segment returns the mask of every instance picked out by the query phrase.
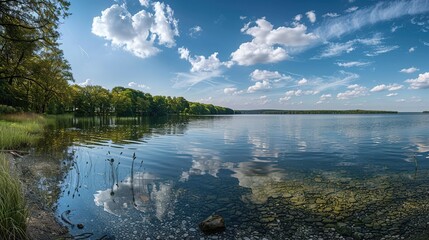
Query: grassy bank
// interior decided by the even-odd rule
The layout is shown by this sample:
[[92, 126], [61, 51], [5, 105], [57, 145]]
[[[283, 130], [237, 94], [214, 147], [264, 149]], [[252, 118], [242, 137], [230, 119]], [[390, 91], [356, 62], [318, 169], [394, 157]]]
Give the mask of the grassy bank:
[[[8, 155], [4, 152], [0, 152], [0, 235], [5, 239], [26, 239], [26, 226], [28, 214], [25, 198], [19, 178], [11, 171], [10, 164], [8, 160]], [[15, 150], [30, 146], [36, 142], [43, 130], [44, 126], [47, 122], [45, 118], [39, 115], [33, 114], [15, 114], [11, 115], [0, 115], [0, 150]]]
[[0, 152], [0, 235], [6, 239], [26, 239], [26, 224], [28, 213], [26, 206], [25, 198], [22, 190], [21, 183], [18, 178], [10, 171], [9, 162], [6, 155]]
[[33, 114], [15, 114], [11, 115], [0, 115], [0, 149], [13, 149], [25, 147], [29, 146], [36, 142], [42, 132], [47, 120], [43, 117], [39, 115]]

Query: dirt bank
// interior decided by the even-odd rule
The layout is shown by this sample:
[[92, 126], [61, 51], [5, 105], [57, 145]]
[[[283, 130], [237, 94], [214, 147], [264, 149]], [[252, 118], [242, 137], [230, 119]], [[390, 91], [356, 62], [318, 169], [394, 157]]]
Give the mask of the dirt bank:
[[59, 193], [58, 183], [61, 175], [59, 162], [55, 164], [53, 161], [58, 161], [47, 157], [38, 157], [31, 153], [21, 157], [9, 155], [13, 167], [13, 171], [17, 172], [23, 185], [23, 189], [25, 194], [29, 211], [28, 227], [27, 230], [30, 239], [44, 240], [53, 239], [64, 239], [70, 237], [67, 228], [59, 223], [57, 221], [55, 214], [55, 202]]

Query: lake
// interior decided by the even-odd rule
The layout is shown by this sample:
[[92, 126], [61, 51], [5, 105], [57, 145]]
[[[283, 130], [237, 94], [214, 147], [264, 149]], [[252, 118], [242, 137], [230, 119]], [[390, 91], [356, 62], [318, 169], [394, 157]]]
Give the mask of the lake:
[[[57, 220], [62, 221], [60, 215], [69, 210], [68, 219], [73, 223], [83, 223], [84, 230], [67, 224], [72, 235], [96, 239], [305, 239], [313, 238], [342, 239], [349, 237], [357, 239], [394, 239], [399, 236], [407, 238], [428, 234], [429, 206], [429, 115], [418, 114], [374, 115], [250, 115], [116, 119], [58, 117], [37, 148], [37, 152], [53, 156], [62, 167], [55, 200]], [[224, 232], [207, 236], [199, 230], [198, 223], [215, 212], [225, 218], [226, 228]], [[41, 180], [40, 189], [46, 188]]]

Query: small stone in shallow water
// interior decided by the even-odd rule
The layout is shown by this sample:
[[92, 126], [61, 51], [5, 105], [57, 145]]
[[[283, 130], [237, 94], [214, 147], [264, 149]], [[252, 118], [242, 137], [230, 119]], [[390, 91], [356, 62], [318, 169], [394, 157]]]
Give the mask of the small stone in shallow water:
[[80, 223], [78, 224], [77, 225], [78, 230], [79, 229], [83, 229], [84, 227], [84, 225]]
[[214, 233], [219, 232], [225, 230], [225, 223], [223, 217], [219, 215], [211, 215], [199, 224], [200, 229], [205, 233]]

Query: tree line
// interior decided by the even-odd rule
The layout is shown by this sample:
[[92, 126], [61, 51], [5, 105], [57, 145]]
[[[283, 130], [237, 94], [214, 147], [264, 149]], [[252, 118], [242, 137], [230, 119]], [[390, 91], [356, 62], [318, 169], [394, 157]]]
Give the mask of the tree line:
[[110, 115], [123, 116], [150, 116], [172, 114], [188, 114], [192, 115], [215, 114], [231, 114], [235, 113], [232, 109], [213, 105], [187, 101], [184, 97], [157, 96], [153, 96], [149, 93], [145, 93], [141, 91], [129, 88], [119, 87], [115, 87], [110, 91], [100, 86], [88, 86], [82, 87], [74, 84], [71, 88], [71, 104], [64, 110], [74, 112], [80, 116], [93, 116], [97, 115], [102, 116]]

